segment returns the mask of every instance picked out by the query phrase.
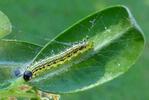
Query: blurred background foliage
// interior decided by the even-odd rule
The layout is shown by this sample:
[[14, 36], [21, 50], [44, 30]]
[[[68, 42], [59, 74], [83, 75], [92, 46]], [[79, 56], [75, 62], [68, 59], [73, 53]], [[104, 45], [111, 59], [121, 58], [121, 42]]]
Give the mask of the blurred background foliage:
[[148, 54], [149, 48], [149, 24], [148, 20], [149, 16], [149, 0], [35, 0], [0, 0], [0, 10], [4, 12], [8, 16], [11, 21], [13, 28], [13, 30], [11, 34], [5, 37], [5, 38], [9, 39], [13, 39], [21, 41], [25, 41], [43, 46], [49, 41], [62, 31], [80, 19], [86, 16], [91, 13], [109, 6], [115, 5], [119, 5], [121, 4], [127, 6], [131, 11], [135, 17], [138, 23], [144, 32], [146, 39], [146, 46], [143, 55], [135, 65], [127, 72], [123, 75], [107, 83], [89, 90], [82, 92], [70, 94], [62, 95], [61, 99], [64, 100], [83, 100], [81, 99], [88, 100], [149, 100], [149, 79], [148, 75], [149, 69], [148, 64], [149, 66], [149, 52]]

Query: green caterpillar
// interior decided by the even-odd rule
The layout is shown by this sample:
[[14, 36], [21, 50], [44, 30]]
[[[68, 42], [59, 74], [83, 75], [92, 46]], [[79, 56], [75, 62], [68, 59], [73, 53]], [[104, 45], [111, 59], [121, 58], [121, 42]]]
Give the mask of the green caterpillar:
[[92, 48], [93, 47], [93, 43], [92, 42], [82, 41], [78, 43], [73, 45], [69, 48], [62, 52], [51, 57], [47, 58], [35, 63], [36, 64], [32, 64], [30, 67], [29, 66], [25, 72], [24, 71], [23, 77], [25, 81], [28, 81], [35, 77], [37, 75], [38, 75], [46, 70], [56, 67], [61, 64], [66, 63], [64, 62], [69, 61], [73, 58], [86, 51]]

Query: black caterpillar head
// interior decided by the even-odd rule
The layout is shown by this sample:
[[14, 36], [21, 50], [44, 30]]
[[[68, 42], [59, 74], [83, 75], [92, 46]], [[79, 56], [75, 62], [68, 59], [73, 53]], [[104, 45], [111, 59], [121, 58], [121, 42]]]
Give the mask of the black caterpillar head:
[[31, 80], [33, 74], [32, 73], [32, 72], [27, 70], [27, 71], [24, 72], [23, 77], [25, 81], [27, 81]]

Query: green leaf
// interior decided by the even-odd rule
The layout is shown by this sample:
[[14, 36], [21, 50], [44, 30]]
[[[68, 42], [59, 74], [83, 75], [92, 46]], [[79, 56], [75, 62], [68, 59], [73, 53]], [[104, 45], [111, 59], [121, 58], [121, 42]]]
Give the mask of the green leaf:
[[0, 38], [1, 38], [7, 35], [11, 32], [12, 28], [11, 24], [8, 18], [4, 13], [0, 11]]
[[39, 61], [42, 59], [49, 57], [53, 55], [51, 52], [54, 51], [56, 54], [65, 50], [70, 46], [65, 45], [66, 43], [68, 44], [76, 42], [81, 41], [87, 36], [89, 37], [88, 41], [93, 43], [93, 48], [92, 52], [85, 53], [73, 60], [68, 62], [68, 64], [63, 64], [48, 73], [45, 72], [42, 76], [34, 78], [29, 82], [29, 84], [41, 90], [49, 92], [59, 93], [63, 93], [80, 91], [88, 89], [103, 83], [107, 82], [120, 75], [127, 71], [135, 62], [139, 56], [144, 47], [144, 39], [139, 28], [131, 14], [127, 8], [122, 6], [115, 6], [93, 14], [80, 21], [69, 28], [60, 34], [57, 38], [53, 39], [53, 41], [48, 43], [41, 51], [37, 56], [34, 62]]
[[[89, 0], [84, 1], [76, 0], [72, 1], [68, 0], [62, 0], [58, 1], [52, 0], [46, 0], [46, 2], [40, 1], [42, 0], [38, 0], [35, 2], [34, 0], [24, 1], [26, 0], [16, 1], [12, 1], [6, 0], [4, 1], [0, 1], [0, 9], [6, 12], [10, 19], [13, 24], [11, 25], [13, 26], [12, 33], [5, 37], [3, 38], [8, 39], [13, 39], [21, 41], [25, 41], [43, 46], [52, 39], [56, 36], [62, 31], [81, 18], [85, 17], [86, 16], [92, 12], [96, 10], [95, 5], [97, 4], [97, 0], [93, 1]], [[99, 6], [100, 8], [104, 6]], [[12, 6], [13, 4], [13, 8]]]
[[1, 75], [0, 80], [0, 89], [1, 89], [8, 86], [8, 85], [19, 77], [15, 76], [15, 73], [13, 73], [17, 70], [20, 70], [22, 72], [24, 71], [26, 67], [32, 60], [39, 51], [42, 48], [36, 45], [26, 43], [22, 42], [11, 41], [1, 40], [0, 43], [0, 77]]

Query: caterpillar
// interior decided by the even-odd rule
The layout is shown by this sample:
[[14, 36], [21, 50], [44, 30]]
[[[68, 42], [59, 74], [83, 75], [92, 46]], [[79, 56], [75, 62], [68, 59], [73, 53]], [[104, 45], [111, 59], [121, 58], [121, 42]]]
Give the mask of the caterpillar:
[[73, 58], [77, 56], [82, 53], [86, 52], [87, 51], [93, 47], [93, 43], [88, 41], [87, 41], [84, 40], [80, 42], [72, 45], [70, 48], [68, 48], [64, 51], [51, 57], [47, 58], [35, 63], [36, 64], [32, 64], [30, 67], [29, 66], [25, 72], [24, 71], [23, 77], [25, 81], [28, 81], [35, 77], [35, 76], [40, 74], [42, 72], [46, 70], [47, 70], [57, 67], [57, 66], [62, 64], [66, 62], [66, 61], [70, 61]]

